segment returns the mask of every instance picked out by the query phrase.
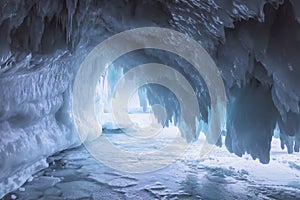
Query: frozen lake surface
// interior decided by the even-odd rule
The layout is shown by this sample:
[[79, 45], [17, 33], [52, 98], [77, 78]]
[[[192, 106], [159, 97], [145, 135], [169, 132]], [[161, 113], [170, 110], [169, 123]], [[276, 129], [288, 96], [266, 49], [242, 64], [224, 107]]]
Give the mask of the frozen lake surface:
[[[300, 198], [300, 156], [298, 152], [292, 155], [287, 155], [286, 151], [280, 149], [279, 140], [274, 138], [272, 144], [271, 160], [269, 165], [260, 164], [257, 160], [253, 161], [249, 155], [246, 155], [241, 158], [229, 153], [225, 147], [220, 148], [216, 147], [209, 154], [199, 157], [197, 155], [199, 151], [197, 144], [191, 146], [185, 155], [176, 159], [176, 161], [164, 168], [153, 172], [136, 174], [122, 172], [108, 167], [97, 160], [82, 146], [61, 152], [48, 158], [49, 167], [37, 173], [20, 188], [4, 197], [4, 199], [123, 199], [287, 199], [291, 200]], [[108, 138], [116, 144], [123, 146], [135, 147], [135, 150], [139, 150], [137, 144], [128, 144], [125, 139], [126, 135], [118, 133], [107, 133], [102, 136]]]

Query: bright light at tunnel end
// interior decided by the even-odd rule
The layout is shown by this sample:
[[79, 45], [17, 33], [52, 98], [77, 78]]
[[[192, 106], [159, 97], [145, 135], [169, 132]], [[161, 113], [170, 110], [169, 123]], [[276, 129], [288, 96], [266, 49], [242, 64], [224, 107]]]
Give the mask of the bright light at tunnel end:
[[[201, 75], [207, 86], [211, 100], [211, 107], [207, 139], [210, 144], [203, 142], [199, 153], [199, 157], [206, 155], [213, 148], [219, 137], [222, 128], [225, 127], [226, 109], [226, 97], [224, 85], [219, 72], [213, 60], [210, 56], [200, 44], [191, 38], [179, 32], [170, 29], [154, 27], [143, 27], [122, 32], [111, 37], [96, 46], [83, 62], [76, 76], [73, 87], [73, 94], [72, 105], [74, 122], [82, 142], [90, 153], [101, 162], [110, 167], [115, 169], [132, 173], [141, 173], [154, 171], [169, 165], [177, 159], [183, 156], [190, 144], [182, 140], [181, 135], [188, 141], [195, 140], [197, 136], [195, 128], [201, 113], [196, 94], [192, 87], [184, 76], [170, 66], [154, 63], [150, 63], [138, 66], [130, 70], [121, 77], [122, 83], [126, 83], [127, 78], [134, 76], [136, 80], [134, 85], [128, 92], [124, 92], [122, 85], [119, 81], [115, 89], [122, 101], [126, 102], [130, 99], [130, 94], [138, 88], [149, 83], [153, 83], [161, 85], [167, 88], [174, 93], [179, 101], [181, 110], [181, 118], [179, 127], [180, 133], [174, 142], [166, 145], [162, 148], [151, 152], [142, 154], [125, 150], [112, 144], [105, 136], [100, 136], [102, 128], [97, 119], [94, 107], [94, 96], [97, 83], [101, 74], [105, 71], [108, 66], [121, 56], [135, 50], [150, 48], [167, 51], [171, 52], [180, 56], [190, 63], [198, 72]], [[118, 101], [114, 101], [112, 104], [113, 113], [116, 124], [121, 120], [127, 119], [130, 121], [128, 114], [118, 103]], [[140, 130], [139, 135], [147, 134], [151, 136], [149, 126]], [[159, 131], [156, 127], [152, 127], [151, 131]], [[140, 138], [147, 141], [148, 137]]]

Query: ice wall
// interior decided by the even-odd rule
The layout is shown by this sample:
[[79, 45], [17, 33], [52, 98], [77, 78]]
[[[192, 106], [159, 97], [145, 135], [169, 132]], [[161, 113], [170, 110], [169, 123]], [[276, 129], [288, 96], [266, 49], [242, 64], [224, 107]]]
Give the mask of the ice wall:
[[[46, 65], [23, 73], [23, 72], [7, 74], [3, 73], [0, 79], [0, 97], [1, 101], [0, 114], [0, 133], [1, 137], [0, 142], [1, 171], [0, 176], [0, 195], [12, 190], [21, 185], [34, 173], [47, 165], [44, 158], [56, 152], [70, 147], [75, 144], [79, 144], [79, 141], [74, 132], [68, 110], [69, 104], [71, 74], [65, 66], [65, 62], [58, 62], [47, 60]], [[68, 64], [73, 63], [69, 61]]]
[[[246, 152], [266, 164], [269, 160], [270, 143], [276, 122], [279, 126], [282, 140], [282, 147], [286, 146], [290, 152], [299, 151], [300, 139], [300, 117], [299, 113], [300, 87], [300, 60], [298, 54], [300, 50], [300, 6], [299, 0], [232, 0], [228, 1], [220, 0], [199, 1], [189, 0], [167, 1], [163, 0], [143, 1], [111, 0], [96, 1], [90, 0], [83, 1], [71, 0], [33, 0], [29, 1], [13, 0], [0, 0], [0, 144], [1, 168], [0, 179], [0, 196], [22, 184], [29, 175], [45, 165], [44, 158], [58, 151], [79, 143], [72, 121], [70, 110], [70, 98], [74, 77], [79, 66], [85, 55], [96, 45], [111, 35], [130, 28], [145, 26], [155, 26], [171, 28], [189, 35], [202, 44], [214, 59], [222, 74], [229, 98], [226, 143], [228, 150], [240, 156]], [[148, 51], [132, 57], [124, 58], [128, 66], [123, 66], [125, 73], [132, 63], [156, 61], [172, 66], [182, 72], [191, 82], [198, 96], [203, 122], [207, 122], [210, 105], [210, 99], [201, 78], [195, 75], [188, 65], [181, 59], [170, 54], [152, 51]], [[145, 94], [150, 102], [159, 102], [167, 107], [168, 119], [177, 119], [176, 101], [167, 93], [150, 86]], [[163, 95], [159, 100], [152, 97]]]

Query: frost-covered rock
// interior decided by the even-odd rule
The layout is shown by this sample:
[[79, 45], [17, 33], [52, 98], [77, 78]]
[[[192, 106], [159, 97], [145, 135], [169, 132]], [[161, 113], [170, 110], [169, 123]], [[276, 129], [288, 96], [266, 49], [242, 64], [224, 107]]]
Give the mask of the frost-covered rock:
[[1, 100], [0, 107], [0, 133], [1, 137], [0, 142], [1, 169], [0, 180], [0, 194], [4, 194], [23, 184], [30, 175], [46, 166], [45, 158], [54, 153], [79, 143], [78, 137], [73, 133], [73, 127], [68, 124], [65, 116], [63, 121], [61, 117], [65, 115], [63, 107], [67, 107], [65, 100], [70, 86], [71, 74], [66, 68], [53, 63], [39, 69], [30, 72], [17, 74], [11, 74], [0, 79]]

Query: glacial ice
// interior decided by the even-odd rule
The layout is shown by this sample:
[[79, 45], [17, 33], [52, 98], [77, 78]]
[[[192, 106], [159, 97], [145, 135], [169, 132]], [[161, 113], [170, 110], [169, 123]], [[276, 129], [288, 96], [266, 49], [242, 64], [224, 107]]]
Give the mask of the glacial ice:
[[[139, 2], [135, 1], [99, 1], [55, 0], [51, 1], [41, 0], [24, 1], [16, 0], [0, 0], [0, 155], [1, 159], [0, 170], [0, 196], [18, 187], [33, 173], [46, 165], [44, 159], [56, 152], [80, 144], [73, 122], [71, 108], [72, 85], [76, 72], [85, 56], [100, 42], [114, 34], [134, 27], [155, 26], [170, 28], [186, 34], [198, 41], [209, 53], [215, 61], [220, 71], [226, 87], [228, 99], [226, 138], [225, 144], [229, 151], [241, 156], [245, 153], [250, 153], [254, 159], [258, 158], [263, 163], [268, 163], [272, 137], [277, 122], [283, 147], [287, 147], [289, 154], [300, 149], [300, 116], [299, 112], [300, 90], [300, 73], [298, 53], [300, 49], [300, 12], [298, 0], [250, 0], [246, 1], [234, 0], [228, 1], [218, 0], [202, 1], [188, 0], [168, 1], [160, 0]], [[202, 119], [198, 125], [198, 132], [205, 130], [209, 120], [210, 100], [206, 87], [201, 77], [195, 74], [190, 65], [183, 59], [170, 53], [151, 50], [132, 52], [114, 63], [116, 69], [125, 72], [134, 66], [147, 62], [157, 62], [171, 66], [188, 78], [197, 94]], [[173, 119], [177, 125], [179, 115], [175, 98], [164, 89], [158, 89], [153, 85], [140, 90], [141, 101], [145, 108], [145, 101], [166, 105], [167, 115], [166, 125]], [[97, 96], [102, 108], [110, 93]]]

